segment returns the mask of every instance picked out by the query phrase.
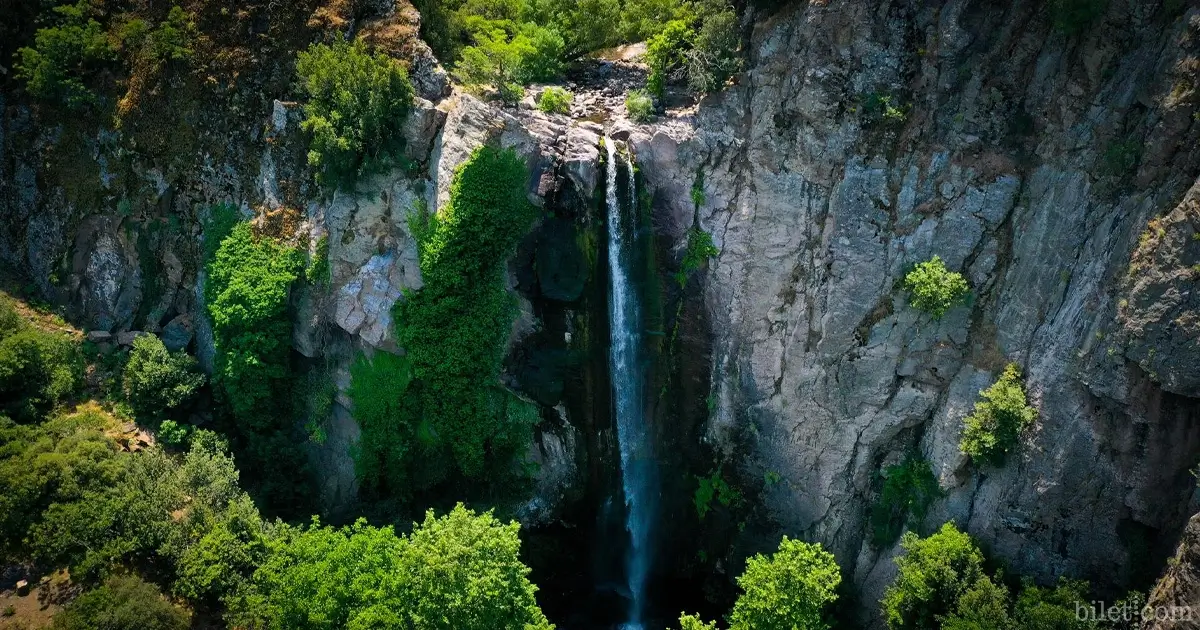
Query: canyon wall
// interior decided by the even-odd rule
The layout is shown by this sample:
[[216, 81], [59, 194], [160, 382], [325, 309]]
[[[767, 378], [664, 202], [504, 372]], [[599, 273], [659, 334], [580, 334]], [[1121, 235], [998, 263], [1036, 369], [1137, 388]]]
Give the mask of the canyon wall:
[[[1051, 25], [1043, 1], [847, 2], [794, 2], [749, 25], [749, 62], [735, 86], [651, 127], [631, 130], [632, 143], [656, 202], [656, 225], [679, 241], [696, 219], [722, 250], [707, 272], [705, 298], [712, 327], [714, 409], [705, 437], [737, 463], [744, 484], [761, 489], [764, 510], [781, 531], [826, 543], [862, 592], [864, 621], [875, 617], [873, 604], [893, 574], [895, 549], [871, 549], [867, 519], [879, 470], [914, 448], [930, 460], [944, 492], [922, 524], [925, 530], [952, 518], [1013, 571], [1049, 580], [1061, 575], [1091, 578], [1103, 591], [1147, 582], [1197, 506], [1191, 469], [1200, 455], [1200, 408], [1195, 371], [1200, 359], [1196, 283], [1200, 276], [1200, 142], [1200, 9], [1169, 3], [1113, 0], [1100, 20], [1071, 36]], [[1009, 361], [1021, 366], [1040, 418], [1003, 468], [974, 467], [958, 449], [962, 418]], [[906, 270], [936, 254], [971, 282], [971, 299], [938, 321], [910, 307], [898, 284]], [[705, 202], [694, 214], [688, 190], [702, 173]]]

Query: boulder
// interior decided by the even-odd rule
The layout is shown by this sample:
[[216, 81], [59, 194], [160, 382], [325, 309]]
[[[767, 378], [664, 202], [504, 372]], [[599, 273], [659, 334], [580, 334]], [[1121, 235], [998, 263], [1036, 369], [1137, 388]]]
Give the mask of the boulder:
[[125, 346], [131, 346], [138, 337], [146, 333], [139, 331], [123, 331], [117, 333], [116, 337], [118, 345]]
[[163, 328], [160, 336], [166, 348], [173, 352], [185, 349], [190, 343], [194, 336], [194, 332], [191, 315], [187, 314], [180, 314], [169, 321]]

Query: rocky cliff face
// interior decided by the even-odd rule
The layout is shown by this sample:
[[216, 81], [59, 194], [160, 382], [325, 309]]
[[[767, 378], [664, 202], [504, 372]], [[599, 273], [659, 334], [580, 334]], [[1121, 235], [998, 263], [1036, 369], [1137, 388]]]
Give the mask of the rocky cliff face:
[[[1015, 571], [1046, 579], [1065, 574], [1091, 578], [1101, 587], [1118, 588], [1150, 576], [1147, 559], [1163, 556], [1196, 506], [1190, 469], [1200, 453], [1195, 282], [1200, 275], [1200, 218], [1195, 201], [1200, 182], [1199, 9], [1137, 0], [1109, 2], [1104, 18], [1072, 37], [1052, 28], [1043, 1], [796, 2], [751, 26], [749, 67], [735, 86], [651, 128], [634, 129], [631, 140], [656, 202], [657, 226], [678, 238], [697, 220], [722, 250], [707, 275], [706, 302], [712, 326], [714, 411], [706, 434], [714, 445], [733, 449], [746, 483], [760, 486], [767, 471], [784, 480], [763, 489], [764, 507], [783, 530], [821, 541], [833, 549], [867, 602], [875, 601], [892, 575], [894, 549], [875, 550], [865, 544], [873, 474], [911, 448], [930, 459], [946, 495], [930, 510], [926, 528], [952, 518]], [[1036, 428], [1005, 468], [977, 469], [958, 450], [961, 421], [1007, 361], [1021, 364], [1040, 415]], [[937, 322], [911, 308], [897, 286], [907, 267], [936, 255], [969, 278], [974, 299]], [[695, 215], [687, 192], [702, 171], [706, 201]]]

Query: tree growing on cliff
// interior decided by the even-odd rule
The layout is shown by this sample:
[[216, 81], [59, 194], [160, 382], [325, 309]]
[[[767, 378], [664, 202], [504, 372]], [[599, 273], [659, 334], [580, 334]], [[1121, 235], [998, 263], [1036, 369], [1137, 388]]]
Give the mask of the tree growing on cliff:
[[882, 600], [883, 614], [889, 630], [926, 630], [939, 628], [941, 619], [958, 611], [960, 600], [968, 590], [981, 588], [978, 581], [989, 579], [983, 570], [983, 556], [968, 535], [958, 530], [953, 523], [949, 521], [936, 533], [923, 539], [911, 532], [905, 532], [901, 544], [904, 554], [895, 559], [899, 570], [894, 582], [888, 587]]
[[1020, 434], [1036, 420], [1038, 411], [1028, 404], [1026, 394], [1020, 379], [1020, 368], [1015, 364], [1009, 364], [996, 382], [979, 393], [982, 399], [975, 404], [974, 412], [965, 418], [960, 450], [977, 462], [998, 466], [1003, 464], [1006, 454], [1016, 446], [1020, 438]]
[[369, 53], [362, 42], [350, 43], [341, 41], [332, 45], [316, 44], [298, 55], [296, 68], [307, 99], [301, 126], [311, 136], [308, 163], [318, 171], [318, 180], [325, 185], [350, 185], [361, 175], [377, 171], [399, 159], [404, 140], [402, 127], [413, 98], [413, 89], [404, 68], [386, 55]]
[[128, 402], [140, 416], [156, 419], [190, 401], [206, 380], [199, 370], [196, 359], [181, 351], [171, 354], [157, 336], [145, 334], [136, 338], [122, 377], [124, 394]]
[[969, 292], [969, 286], [962, 274], [948, 270], [940, 257], [935, 255], [929, 260], [918, 264], [904, 276], [903, 286], [910, 294], [910, 302], [916, 308], [932, 315], [935, 319], [939, 319], [952, 307], [965, 300]]

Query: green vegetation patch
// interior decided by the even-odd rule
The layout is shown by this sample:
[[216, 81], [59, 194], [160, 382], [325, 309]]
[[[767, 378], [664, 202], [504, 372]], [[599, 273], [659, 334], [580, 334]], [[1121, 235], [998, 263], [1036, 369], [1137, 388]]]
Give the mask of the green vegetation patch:
[[46, 330], [30, 323], [21, 318], [12, 299], [0, 293], [0, 411], [24, 422], [33, 421], [76, 392], [81, 382], [83, 363], [78, 341], [64, 333]]
[[710, 234], [697, 226], [688, 231], [688, 242], [680, 265], [680, 269], [674, 277], [681, 287], [686, 285], [687, 281], [693, 273], [701, 269], [708, 260], [720, 254], [720, 250], [716, 247]]
[[528, 447], [537, 417], [500, 384], [501, 366], [515, 312], [515, 302], [506, 289], [506, 262], [538, 214], [525, 195], [528, 170], [516, 152], [481, 146], [458, 170], [451, 187], [449, 203], [435, 216], [413, 216], [410, 222], [419, 241], [423, 287], [398, 302], [394, 311], [397, 341], [406, 351], [403, 359], [378, 355], [371, 361], [360, 360], [355, 368], [351, 393], [357, 417], [365, 418], [358, 462], [360, 477], [378, 488], [428, 488], [449, 478], [501, 480], [512, 476], [513, 460]]
[[742, 496], [740, 492], [726, 481], [719, 470], [714, 470], [706, 477], [697, 477], [698, 486], [694, 494], [693, 501], [698, 516], [702, 521], [712, 509], [714, 500], [724, 507], [731, 507], [741, 502]]
[[929, 260], [918, 264], [904, 276], [903, 286], [910, 294], [910, 302], [914, 307], [931, 315], [936, 319], [940, 319], [950, 308], [965, 301], [969, 293], [969, 285], [961, 273], [949, 271], [940, 257], [935, 255]]
[[995, 383], [979, 393], [982, 399], [975, 404], [974, 412], [965, 418], [960, 450], [977, 462], [998, 466], [1003, 464], [1006, 454], [1017, 446], [1021, 433], [1036, 420], [1038, 411], [1028, 404], [1019, 368], [1016, 364], [1009, 364]]
[[872, 541], [878, 548], [893, 543], [909, 523], [919, 523], [924, 517], [931, 502], [942, 493], [928, 461], [918, 455], [910, 454], [901, 463], [888, 467], [883, 473], [883, 484], [879, 495], [871, 509]]
[[546, 113], [559, 114], [565, 114], [569, 113], [571, 103], [573, 99], [571, 92], [559, 87], [552, 86], [544, 89], [539, 96], [537, 105], [540, 110]]
[[308, 163], [318, 170], [318, 180], [327, 186], [350, 186], [359, 176], [376, 172], [396, 162], [401, 156], [404, 141], [403, 124], [413, 98], [413, 90], [403, 66], [386, 55], [369, 53], [362, 42], [349, 43], [342, 41], [330, 45], [317, 43], [298, 55], [296, 69], [307, 98], [301, 127], [311, 135]]
[[204, 375], [199, 371], [196, 359], [182, 351], [170, 353], [158, 337], [144, 333], [135, 340], [123, 373], [123, 389], [126, 400], [140, 417], [153, 420], [163, 419], [170, 412], [183, 407], [193, 399], [205, 381]]

